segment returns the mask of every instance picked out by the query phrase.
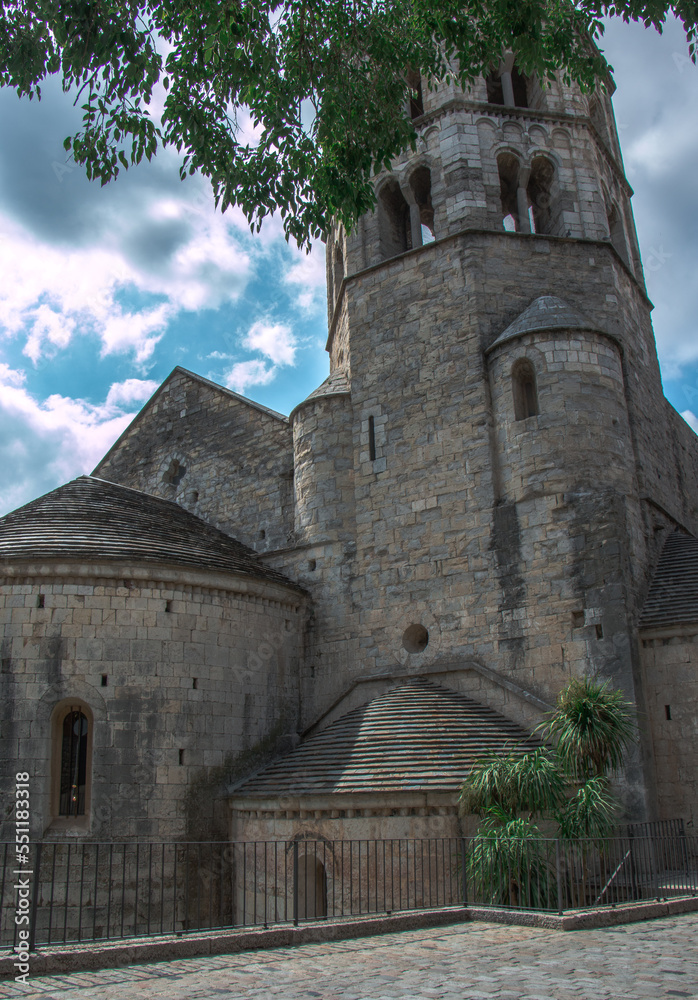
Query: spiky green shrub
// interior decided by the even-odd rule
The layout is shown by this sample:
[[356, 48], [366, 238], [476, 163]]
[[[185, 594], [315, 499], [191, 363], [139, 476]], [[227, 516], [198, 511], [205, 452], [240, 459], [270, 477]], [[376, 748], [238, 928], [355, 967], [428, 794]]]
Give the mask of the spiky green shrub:
[[608, 681], [601, 682], [588, 678], [572, 680], [560, 694], [554, 711], [540, 728], [544, 738], [555, 742], [558, 758], [572, 777], [583, 782], [594, 776], [601, 777], [621, 767], [625, 752], [635, 739], [634, 707], [626, 701], [621, 691], [610, 688]]
[[539, 829], [527, 819], [519, 818], [500, 822], [499, 818], [492, 817], [483, 821], [478, 836], [471, 841], [466, 856], [468, 883], [474, 899], [487, 905], [494, 905], [546, 909], [555, 904], [556, 896], [554, 842], [542, 839]]
[[617, 821], [617, 806], [610, 790], [609, 773], [622, 765], [625, 751], [636, 738], [633, 709], [620, 692], [610, 689], [608, 683], [584, 679], [571, 681], [561, 693], [555, 708], [539, 729], [553, 745], [521, 753], [514, 746], [508, 755], [489, 754], [476, 763], [462, 785], [459, 801], [460, 814], [480, 816], [480, 830], [469, 846], [466, 862], [467, 878], [476, 897], [490, 904], [536, 907], [550, 907], [552, 899], [551, 867], [555, 862], [553, 841], [545, 841], [535, 820], [556, 823], [556, 836], [572, 845], [581, 867], [581, 881], [570, 871], [559, 888], [567, 901], [582, 900], [590, 851], [603, 848]]

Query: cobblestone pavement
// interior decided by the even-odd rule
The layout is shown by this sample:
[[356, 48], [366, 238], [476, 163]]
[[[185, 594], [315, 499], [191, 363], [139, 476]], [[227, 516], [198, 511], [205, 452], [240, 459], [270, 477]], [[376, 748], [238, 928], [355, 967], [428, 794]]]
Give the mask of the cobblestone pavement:
[[36, 978], [27, 985], [0, 982], [0, 998], [32, 997], [61, 1000], [217, 1000], [222, 997], [252, 1000], [321, 998], [325, 1000], [486, 1000], [582, 1000], [698, 997], [698, 915], [686, 915], [616, 928], [562, 933], [548, 930], [476, 923], [339, 942], [132, 966], [116, 970]]

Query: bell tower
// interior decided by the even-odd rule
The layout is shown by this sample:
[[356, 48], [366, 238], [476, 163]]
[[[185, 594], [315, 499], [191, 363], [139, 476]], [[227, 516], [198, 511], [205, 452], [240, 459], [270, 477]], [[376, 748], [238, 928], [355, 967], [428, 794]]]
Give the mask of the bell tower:
[[[323, 392], [323, 425], [330, 441], [341, 440], [342, 467], [330, 482], [352, 501], [322, 509], [320, 466], [330, 468], [316, 439], [320, 428], [313, 397], [294, 414], [295, 437], [305, 444], [304, 480], [297, 483], [298, 516], [310, 525], [303, 539], [320, 553], [306, 582], [321, 605], [335, 578], [343, 580], [342, 639], [318, 659], [312, 682], [316, 704], [329, 701], [352, 672], [359, 678], [428, 673], [530, 727], [571, 677], [591, 674], [610, 679], [644, 710], [645, 700], [637, 623], [651, 573], [668, 530], [698, 530], [698, 452], [694, 435], [664, 399], [639, 251], [608, 86], [587, 95], [557, 79], [548, 85], [524, 76], [511, 55], [467, 91], [415, 81], [410, 109], [418, 136], [417, 147], [376, 178], [377, 206], [348, 233], [336, 226], [327, 243], [330, 376]], [[653, 763], [647, 747], [626, 772], [625, 798], [630, 814], [652, 814]], [[327, 621], [341, 613], [326, 597]]]
[[411, 109], [418, 134], [417, 152], [401, 156], [390, 173], [382, 173], [377, 180], [377, 211], [363, 217], [348, 238], [340, 229], [331, 233], [328, 260], [328, 291], [330, 319], [334, 313], [343, 274], [351, 275], [437, 239], [442, 240], [468, 229], [608, 242], [640, 286], [644, 288], [640, 257], [630, 203], [632, 192], [625, 177], [610, 96], [612, 82], [588, 95], [555, 79], [549, 86], [520, 74], [510, 53], [497, 69], [464, 92], [453, 86], [430, 90], [421, 84]]

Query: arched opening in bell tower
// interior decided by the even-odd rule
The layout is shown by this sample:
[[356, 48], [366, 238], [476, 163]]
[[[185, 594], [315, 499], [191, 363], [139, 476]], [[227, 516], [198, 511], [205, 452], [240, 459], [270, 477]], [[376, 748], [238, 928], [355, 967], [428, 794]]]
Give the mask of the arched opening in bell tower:
[[487, 99], [488, 103], [501, 106], [525, 108], [530, 107], [529, 94], [529, 80], [514, 63], [510, 71], [498, 68], [493, 70], [486, 76]]
[[511, 153], [502, 153], [497, 158], [500, 186], [501, 206], [503, 226], [506, 231], [520, 231], [521, 227], [519, 215], [519, 200], [518, 196], [520, 164], [517, 158]]
[[522, 108], [529, 108], [528, 91], [528, 80], [518, 69], [515, 64], [511, 71], [511, 79], [514, 98], [514, 106]]
[[552, 234], [554, 222], [553, 213], [553, 188], [555, 177], [555, 169], [553, 163], [546, 157], [537, 155], [532, 162], [530, 176], [527, 187], [528, 200], [531, 207], [530, 218], [532, 231], [539, 234]]
[[396, 179], [390, 178], [381, 189], [378, 198], [379, 232], [380, 249], [382, 259], [387, 259], [405, 252], [412, 248], [409, 206], [401, 191]]
[[419, 72], [413, 71], [409, 71], [407, 75], [407, 80], [409, 88], [409, 108], [410, 118], [414, 120], [420, 117], [424, 114], [424, 107], [421, 76]]
[[336, 243], [334, 248], [333, 271], [334, 295], [336, 299], [339, 294], [340, 287], [344, 277], [344, 260], [342, 250], [340, 245]]
[[413, 192], [419, 212], [419, 219], [421, 227], [422, 244], [430, 242], [435, 238], [434, 223], [434, 212], [431, 195], [431, 174], [429, 168], [425, 166], [419, 166], [410, 177], [410, 186]]
[[612, 203], [607, 209], [607, 217], [609, 232], [609, 237], [612, 245], [624, 261], [628, 263], [628, 253], [625, 232], [620, 212], [616, 204]]

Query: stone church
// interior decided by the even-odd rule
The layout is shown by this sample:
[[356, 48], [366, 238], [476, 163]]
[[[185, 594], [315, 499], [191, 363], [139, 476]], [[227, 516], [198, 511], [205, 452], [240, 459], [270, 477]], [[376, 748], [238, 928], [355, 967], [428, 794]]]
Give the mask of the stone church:
[[511, 58], [469, 89], [415, 87], [411, 105], [418, 145], [376, 178], [377, 206], [348, 233], [338, 226], [327, 237], [329, 378], [286, 417], [189, 371], [176, 367], [94, 471], [0, 519], [0, 621], [2, 625], [2, 755], [8, 783], [18, 767], [31, 773], [33, 837], [162, 840], [439, 836], [457, 833], [456, 795], [464, 773], [481, 752], [531, 744], [535, 728], [570, 677], [606, 677], [638, 706], [640, 746], [619, 780], [627, 819], [697, 818], [698, 439], [664, 398], [630, 201], [608, 89], [588, 95], [558, 79], [549, 87], [522, 76]]

